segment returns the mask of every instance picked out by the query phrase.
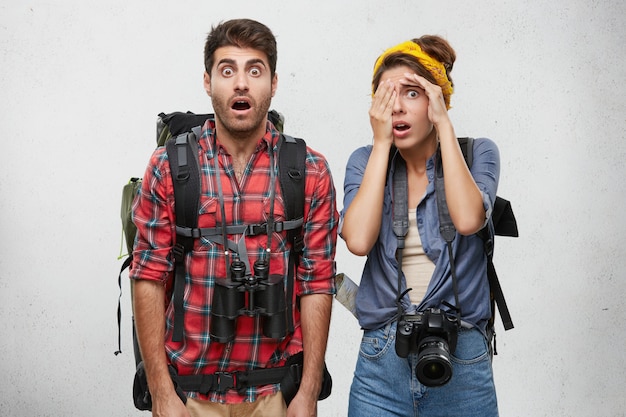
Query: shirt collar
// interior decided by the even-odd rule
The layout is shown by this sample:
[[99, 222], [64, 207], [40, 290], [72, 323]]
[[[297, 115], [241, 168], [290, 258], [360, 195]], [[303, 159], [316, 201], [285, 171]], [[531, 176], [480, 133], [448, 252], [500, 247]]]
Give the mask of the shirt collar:
[[[210, 158], [212, 158], [215, 151], [216, 137], [215, 139], [216, 131], [215, 122], [213, 118], [208, 118], [202, 128], [202, 134], [198, 144], [208, 156]], [[266, 132], [259, 140], [255, 150], [256, 152], [268, 149], [271, 145], [274, 149], [277, 145], [280, 133], [269, 120], [266, 123]]]

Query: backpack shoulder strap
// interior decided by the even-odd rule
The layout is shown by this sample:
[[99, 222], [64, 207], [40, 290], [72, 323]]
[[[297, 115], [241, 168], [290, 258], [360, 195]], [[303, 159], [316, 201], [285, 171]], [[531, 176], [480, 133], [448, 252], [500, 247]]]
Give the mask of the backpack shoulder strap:
[[[477, 233], [482, 238], [485, 252], [487, 256], [487, 272], [492, 300], [492, 317], [489, 324], [492, 326], [495, 313], [495, 303], [502, 319], [505, 330], [511, 329], [514, 327], [493, 262], [493, 238], [487, 225]], [[453, 239], [456, 231], [450, 217], [445, 196], [443, 177], [443, 170], [440, 151], [438, 148], [436, 158], [435, 188], [437, 197], [437, 203], [440, 222], [440, 230], [443, 236], [446, 241]], [[466, 138], [458, 138], [459, 144], [467, 165], [471, 169], [473, 161], [473, 138], [468, 137]], [[497, 196], [495, 205], [498, 206], [498, 210], [507, 212], [507, 209], [500, 209], [502, 202], [509, 203]], [[512, 211], [508, 203], [508, 211], [512, 216]], [[515, 226], [515, 234], [517, 233], [516, 224]], [[489, 221], [494, 222], [493, 218]]]
[[[285, 206], [286, 220], [303, 220], [304, 212], [305, 184], [306, 145], [305, 140], [281, 134], [278, 147], [279, 179]], [[286, 293], [287, 300], [293, 300], [295, 274], [300, 254], [303, 249], [303, 243], [302, 225], [300, 227], [287, 231], [287, 237], [291, 245]], [[287, 328], [289, 332], [293, 332], [294, 328], [292, 309], [293, 302], [287, 302]]]
[[473, 148], [474, 138], [470, 137], [463, 137], [461, 138], [457, 138], [460, 147], [467, 165], [471, 169], [473, 161]]
[[[512, 320], [493, 261], [494, 236], [492, 236], [487, 225], [477, 233], [482, 238], [484, 243], [484, 247], [487, 257], [487, 273], [492, 300], [492, 316], [489, 324], [493, 326], [495, 315], [495, 309], [497, 306], [505, 331], [514, 328]], [[493, 225], [495, 235], [518, 237], [516, 221], [511, 207], [510, 202], [496, 195], [492, 216], [490, 221]], [[459, 142], [468, 166], [471, 170], [473, 159], [473, 138], [459, 138]]]
[[174, 322], [173, 341], [182, 341], [184, 312], [183, 305], [183, 299], [185, 284], [185, 277], [184, 258], [185, 254], [193, 249], [193, 238], [190, 233], [181, 234], [184, 230], [188, 231], [197, 228], [200, 191], [200, 175], [197, 139], [200, 135], [200, 127], [196, 127], [190, 132], [180, 134], [166, 142], [166, 148], [169, 160], [174, 190], [177, 238], [176, 236], [176, 244], [171, 251], [175, 262], [173, 302], [174, 306]]
[[305, 172], [306, 146], [305, 140], [282, 134], [279, 143], [279, 180], [285, 203], [286, 217], [289, 220], [295, 220], [303, 217], [304, 207]]
[[[188, 132], [179, 135], [167, 141], [166, 146], [174, 190], [176, 222], [177, 228], [197, 228], [197, 223], [200, 192], [200, 172], [198, 156], [198, 147], [197, 138], [200, 134], [200, 128], [197, 127]], [[178, 242], [183, 244], [186, 251], [190, 251], [193, 246], [193, 239], [189, 237], [188, 241]]]

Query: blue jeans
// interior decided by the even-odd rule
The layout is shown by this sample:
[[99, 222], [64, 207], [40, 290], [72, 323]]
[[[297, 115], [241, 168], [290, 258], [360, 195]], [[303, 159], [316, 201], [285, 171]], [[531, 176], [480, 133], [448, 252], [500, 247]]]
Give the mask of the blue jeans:
[[391, 416], [406, 417], [494, 417], [498, 416], [497, 402], [490, 355], [487, 341], [481, 332], [475, 329], [460, 329], [458, 337], [458, 341], [455, 353], [451, 357], [453, 372], [452, 377], [448, 383], [439, 387], [426, 387], [418, 381], [414, 371], [417, 360], [417, 353], [412, 353], [406, 358], [398, 357], [395, 350], [396, 326], [395, 321], [381, 329], [364, 332], [350, 393], [348, 417], [387, 417]]

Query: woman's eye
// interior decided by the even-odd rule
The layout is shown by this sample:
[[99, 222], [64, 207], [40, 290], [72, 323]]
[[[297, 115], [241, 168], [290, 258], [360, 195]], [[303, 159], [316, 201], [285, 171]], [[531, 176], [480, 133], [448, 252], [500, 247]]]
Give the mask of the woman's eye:
[[407, 96], [411, 98], [417, 98], [419, 96], [419, 92], [415, 90], [410, 90], [407, 92]]

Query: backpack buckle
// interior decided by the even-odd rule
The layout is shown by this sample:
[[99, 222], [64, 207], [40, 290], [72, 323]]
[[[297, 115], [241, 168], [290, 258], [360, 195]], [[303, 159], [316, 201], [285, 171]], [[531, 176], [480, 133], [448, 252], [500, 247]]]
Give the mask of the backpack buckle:
[[293, 250], [297, 253], [299, 253], [303, 251], [304, 247], [304, 239], [302, 235], [298, 235], [293, 238], [293, 246], [292, 250]]
[[178, 243], [172, 247], [171, 252], [175, 261], [178, 262], [182, 262], [184, 259], [185, 249], [183, 245], [179, 243]]
[[246, 236], [256, 236], [258, 235], [267, 233], [267, 226], [266, 222], [265, 224], [249, 224], [245, 233]]
[[237, 388], [237, 380], [236, 373], [220, 372], [216, 372], [214, 375], [214, 385], [217, 392], [223, 393], [230, 389]]

